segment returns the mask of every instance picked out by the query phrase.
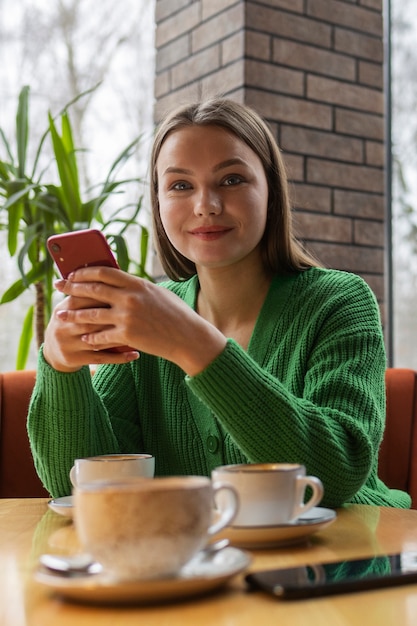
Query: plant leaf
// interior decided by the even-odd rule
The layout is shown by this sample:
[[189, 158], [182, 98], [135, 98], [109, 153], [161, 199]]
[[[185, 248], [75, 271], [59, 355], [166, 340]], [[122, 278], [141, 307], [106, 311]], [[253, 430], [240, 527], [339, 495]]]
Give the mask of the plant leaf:
[[[66, 125], [65, 140], [59, 135], [51, 115], [49, 114], [50, 129], [54, 153], [60, 179], [62, 190], [62, 201], [70, 222], [72, 223], [80, 221], [81, 205], [80, 193], [77, 168], [74, 169], [74, 153], [71, 142], [68, 137], [68, 129]], [[69, 147], [69, 152], [66, 151]]]
[[29, 285], [41, 279], [44, 274], [46, 262], [44, 261], [31, 269], [25, 276], [24, 278], [21, 278], [14, 282], [3, 294], [0, 300], [0, 305], [15, 300], [19, 296], [27, 289]]
[[16, 119], [16, 136], [17, 144], [18, 166], [19, 177], [23, 178], [25, 174], [27, 145], [29, 130], [28, 110], [29, 100], [29, 86], [24, 86], [19, 95], [18, 107]]
[[14, 165], [14, 159], [13, 155], [11, 151], [10, 145], [2, 128], [0, 128], [0, 136], [4, 145], [6, 149], [7, 154], [10, 160], [11, 165], [15, 166]]
[[32, 304], [28, 309], [23, 322], [16, 358], [16, 369], [21, 370], [25, 368], [28, 358], [29, 354], [30, 346], [33, 336], [33, 321], [34, 307]]
[[23, 213], [23, 206], [22, 199], [29, 194], [29, 192], [37, 185], [28, 185], [27, 187], [11, 195], [2, 207], [2, 208], [8, 212], [8, 249], [11, 256], [15, 254], [17, 247], [18, 236], [20, 223]]
[[108, 237], [114, 243], [116, 250], [116, 255], [118, 263], [121, 269], [127, 272], [130, 262], [127, 244], [123, 237], [120, 235], [112, 235]]
[[13, 301], [25, 291], [27, 287], [26, 283], [24, 284], [22, 279], [19, 279], [9, 287], [3, 294], [0, 300], [0, 305]]
[[144, 271], [146, 271], [146, 263], [148, 255], [149, 236], [149, 232], [147, 228], [143, 226], [142, 225], [141, 232], [141, 247], [140, 264]]

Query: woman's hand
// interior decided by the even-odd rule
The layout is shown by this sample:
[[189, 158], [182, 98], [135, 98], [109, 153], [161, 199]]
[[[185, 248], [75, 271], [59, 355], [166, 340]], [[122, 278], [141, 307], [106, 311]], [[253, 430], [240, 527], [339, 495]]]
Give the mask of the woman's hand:
[[[135, 359], [140, 351], [165, 358], [177, 364], [189, 375], [195, 375], [207, 366], [225, 348], [226, 340], [223, 334], [197, 314], [175, 294], [150, 282], [112, 268], [104, 267], [88, 267], [76, 271], [65, 280], [56, 281], [56, 289], [68, 296], [56, 309], [47, 330], [44, 349], [44, 357], [54, 367], [62, 371], [73, 371], [88, 363], [121, 363]], [[123, 353], [108, 352], [111, 347], [130, 345], [135, 351]]]
[[[102, 326], [89, 324], [83, 327], [76, 323], [71, 323], [68, 319], [67, 312], [83, 309], [94, 309], [105, 306], [90, 298], [80, 298], [69, 296], [56, 306], [46, 329], [43, 350], [44, 357], [49, 364], [60, 372], [73, 372], [78, 370], [84, 365], [104, 363], [123, 363], [137, 359], [139, 355], [137, 351], [123, 352], [99, 352], [81, 340], [82, 331], [91, 332], [102, 329]], [[58, 290], [62, 292], [62, 281], [58, 281]]]

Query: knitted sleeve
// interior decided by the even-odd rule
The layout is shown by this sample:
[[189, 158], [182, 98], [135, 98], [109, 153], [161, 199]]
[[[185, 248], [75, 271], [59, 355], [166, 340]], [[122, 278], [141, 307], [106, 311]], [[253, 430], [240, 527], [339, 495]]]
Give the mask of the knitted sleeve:
[[199, 375], [187, 378], [187, 384], [199, 398], [209, 406], [233, 441], [250, 462], [273, 461], [301, 462], [306, 465], [307, 472], [321, 477], [325, 488], [324, 504], [335, 506], [349, 502], [361, 488], [370, 473], [376, 471], [377, 455], [383, 431], [385, 415], [384, 375], [386, 363], [378, 307], [372, 293], [362, 279], [348, 274], [336, 273], [327, 275], [323, 281], [309, 284], [308, 276], [289, 296], [286, 310], [277, 324], [276, 333], [264, 339], [268, 342], [263, 363], [259, 364], [234, 341], [229, 340], [226, 350]]
[[[106, 366], [107, 375], [105, 389], [97, 372], [93, 379], [87, 366], [77, 372], [68, 374], [59, 372], [50, 367], [44, 359], [41, 348], [38, 360], [37, 381], [32, 395], [28, 416], [28, 430], [35, 467], [44, 485], [53, 497], [58, 497], [71, 493], [69, 473], [75, 458], [111, 453], [137, 451], [141, 446], [141, 437], [137, 415], [137, 407], [134, 396], [135, 392], [131, 376], [127, 375], [128, 365]], [[115, 404], [118, 408], [111, 420], [102, 398], [94, 389], [95, 377], [103, 395], [112, 394], [115, 398]]]

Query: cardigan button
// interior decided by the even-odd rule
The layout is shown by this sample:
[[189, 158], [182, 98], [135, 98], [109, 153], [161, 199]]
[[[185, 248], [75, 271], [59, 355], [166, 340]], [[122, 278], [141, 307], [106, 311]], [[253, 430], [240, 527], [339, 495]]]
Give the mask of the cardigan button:
[[213, 454], [217, 452], [219, 448], [219, 438], [213, 435], [209, 435], [207, 438], [207, 447], [209, 452]]

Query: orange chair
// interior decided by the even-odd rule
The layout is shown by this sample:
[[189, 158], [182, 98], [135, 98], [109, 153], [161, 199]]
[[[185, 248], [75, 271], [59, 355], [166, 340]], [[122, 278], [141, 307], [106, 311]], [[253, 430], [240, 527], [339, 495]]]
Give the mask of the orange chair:
[[36, 376], [35, 371], [24, 370], [4, 373], [0, 373], [0, 497], [4, 498], [27, 497], [48, 497], [48, 493], [44, 488], [35, 471], [26, 428], [28, 407]]
[[401, 368], [387, 368], [386, 373], [386, 397], [387, 401], [386, 418], [386, 427], [383, 441], [381, 446], [379, 460], [379, 476], [389, 487], [404, 490], [412, 496], [413, 508], [417, 508], [417, 372], [411, 369]]

